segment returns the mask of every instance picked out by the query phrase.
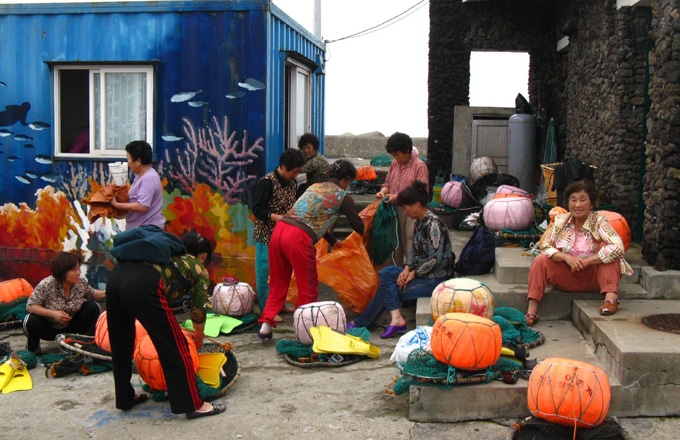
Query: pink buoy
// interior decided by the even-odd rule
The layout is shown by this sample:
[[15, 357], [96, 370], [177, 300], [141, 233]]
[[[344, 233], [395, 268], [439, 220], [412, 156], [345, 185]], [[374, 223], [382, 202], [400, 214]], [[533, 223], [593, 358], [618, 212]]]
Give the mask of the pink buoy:
[[311, 303], [301, 306], [294, 311], [294, 332], [296, 337], [301, 344], [312, 345], [313, 341], [311, 334], [309, 330], [311, 327], [326, 326], [341, 333], [345, 333], [346, 329], [346, 316], [343, 308], [340, 303], [333, 301], [322, 301]]
[[501, 185], [496, 189], [496, 194], [507, 194], [520, 196], [527, 197], [532, 197], [532, 195], [526, 191], [520, 188], [514, 186], [508, 185]]
[[463, 192], [462, 183], [457, 181], [448, 181], [443, 187], [441, 191], [441, 198], [443, 203], [451, 207], [455, 208], [459, 208], [463, 200]]
[[494, 231], [500, 231], [504, 229], [509, 229], [515, 231], [526, 230], [533, 223], [535, 214], [532, 200], [528, 198], [519, 196], [510, 196], [501, 198], [495, 198], [491, 200], [484, 206], [483, 215], [485, 225], [490, 229]]

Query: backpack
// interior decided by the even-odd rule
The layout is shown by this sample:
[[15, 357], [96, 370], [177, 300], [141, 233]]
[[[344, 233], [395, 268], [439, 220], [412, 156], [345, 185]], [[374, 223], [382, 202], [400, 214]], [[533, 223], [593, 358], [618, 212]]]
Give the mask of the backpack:
[[476, 229], [471, 237], [464, 247], [456, 264], [455, 269], [458, 274], [464, 276], [485, 274], [491, 271], [494, 265], [495, 259], [495, 241], [491, 232], [486, 227], [481, 227]]

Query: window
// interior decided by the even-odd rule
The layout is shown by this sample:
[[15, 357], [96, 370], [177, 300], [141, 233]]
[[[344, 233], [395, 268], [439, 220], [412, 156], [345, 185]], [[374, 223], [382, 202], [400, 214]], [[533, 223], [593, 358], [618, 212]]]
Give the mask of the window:
[[470, 61], [470, 107], [515, 107], [515, 99], [518, 93], [522, 94], [526, 99], [530, 99], [528, 92], [530, 56], [525, 52], [494, 52], [472, 51]]
[[117, 65], [95, 66], [69, 65], [55, 67], [55, 155], [65, 157], [125, 157], [125, 147], [131, 140], [145, 140], [153, 145], [152, 132], [153, 98], [153, 66], [131, 66]]
[[311, 70], [295, 60], [289, 59], [286, 62], [286, 148], [297, 147], [297, 141], [302, 134], [311, 131]]

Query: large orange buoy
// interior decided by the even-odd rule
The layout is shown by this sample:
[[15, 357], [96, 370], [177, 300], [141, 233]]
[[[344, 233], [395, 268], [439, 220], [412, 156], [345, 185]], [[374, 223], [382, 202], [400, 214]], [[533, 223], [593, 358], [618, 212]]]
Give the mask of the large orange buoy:
[[442, 282], [436, 286], [432, 293], [431, 300], [431, 308], [433, 320], [436, 320], [447, 313], [457, 312], [462, 313], [470, 313], [487, 318], [492, 318], [494, 311], [494, 301], [493, 294], [488, 287], [479, 281], [469, 278], [453, 278]]
[[528, 407], [533, 415], [553, 423], [569, 426], [590, 428], [600, 425], [607, 416], [610, 404], [610, 385], [607, 377], [602, 369], [583, 362], [560, 358], [549, 358], [540, 362], [533, 369], [528, 382]]
[[0, 303], [6, 304], [21, 298], [29, 298], [33, 290], [33, 288], [28, 281], [22, 278], [18, 278], [0, 282]]
[[465, 370], [480, 370], [495, 364], [499, 359], [502, 346], [502, 333], [499, 325], [489, 319], [468, 313], [447, 313], [437, 319], [433, 327], [431, 339], [431, 347], [434, 357], [440, 362]]
[[[149, 335], [142, 338], [136, 347], [133, 356], [136, 370], [144, 382], [154, 391], [167, 391], [167, 386], [160, 360], [156, 349]], [[199, 362], [197, 349], [193, 337], [189, 332], [182, 331], [188, 343], [193, 364], [194, 373], [198, 372]]]
[[621, 238], [623, 242], [624, 246], [624, 250], [628, 250], [630, 246], [631, 242], [631, 231], [627, 221], [621, 214], [616, 212], [603, 210], [604, 211], [598, 211], [599, 214], [607, 218], [610, 224], [617, 233]]
[[[108, 326], [107, 311], [105, 311], [100, 314], [96, 324], [95, 335], [95, 343], [101, 348], [111, 353], [111, 348], [109, 338]], [[134, 344], [137, 345], [142, 338], [148, 334], [147, 332], [138, 320], [135, 320], [135, 339]]]

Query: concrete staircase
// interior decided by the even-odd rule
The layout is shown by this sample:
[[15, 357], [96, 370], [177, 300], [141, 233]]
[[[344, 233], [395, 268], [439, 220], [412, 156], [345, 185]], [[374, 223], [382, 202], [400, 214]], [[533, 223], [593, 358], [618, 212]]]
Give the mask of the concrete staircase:
[[[624, 277], [620, 286], [621, 307], [613, 317], [599, 316], [600, 295], [596, 293], [573, 294], [553, 289], [547, 291], [540, 307], [541, 320], [534, 327], [545, 335], [545, 343], [531, 350], [530, 358], [542, 359], [557, 357], [579, 360], [598, 366], [608, 373], [612, 394], [610, 415], [623, 417], [640, 416], [667, 416], [680, 414], [680, 335], [651, 329], [641, 321], [645, 316], [663, 313], [680, 313], [680, 271], [657, 272], [640, 258], [640, 247], [633, 244], [625, 256], [635, 270], [633, 277]], [[530, 415], [527, 406], [527, 381], [521, 379], [512, 386], [497, 381], [488, 384], [461, 386], [448, 391], [433, 387], [410, 386], [409, 419], [421, 422], [452, 422], [496, 418], [518, 418]], [[525, 311], [528, 272], [533, 258], [522, 248], [497, 248], [496, 261], [492, 273], [473, 277], [485, 283], [494, 293], [500, 304]], [[429, 325], [431, 314], [429, 297], [418, 300], [416, 320], [417, 325]], [[471, 232], [452, 231], [451, 236], [457, 255], [470, 236]]]

